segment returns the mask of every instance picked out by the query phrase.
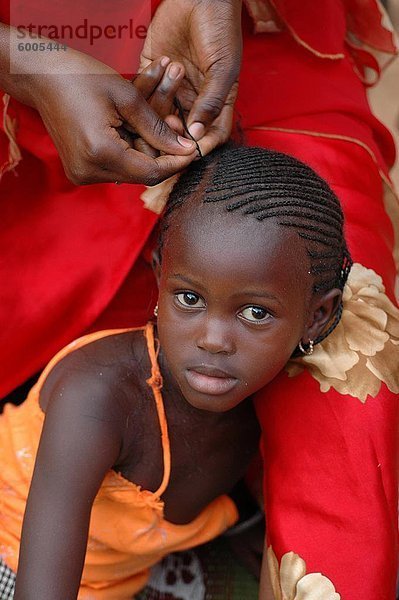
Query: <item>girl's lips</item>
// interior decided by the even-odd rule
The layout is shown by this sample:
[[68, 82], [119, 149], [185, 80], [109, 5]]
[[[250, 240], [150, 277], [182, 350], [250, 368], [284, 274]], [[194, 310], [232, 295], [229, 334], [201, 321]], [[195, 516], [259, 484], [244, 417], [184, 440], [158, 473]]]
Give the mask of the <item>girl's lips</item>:
[[191, 388], [200, 393], [214, 395], [222, 395], [232, 390], [239, 381], [235, 378], [215, 369], [211, 369], [201, 368], [202, 373], [194, 369], [187, 369], [185, 372], [185, 377]]

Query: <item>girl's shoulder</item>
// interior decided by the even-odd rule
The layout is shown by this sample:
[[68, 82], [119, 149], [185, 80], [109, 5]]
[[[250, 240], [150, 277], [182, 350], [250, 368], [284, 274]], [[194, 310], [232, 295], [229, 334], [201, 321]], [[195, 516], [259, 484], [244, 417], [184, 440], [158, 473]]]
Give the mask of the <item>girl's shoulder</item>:
[[146, 337], [146, 327], [141, 328], [110, 330], [101, 331], [89, 334], [74, 341], [64, 348], [52, 359], [43, 372], [38, 382], [40, 402], [41, 407], [45, 412], [52, 397], [57, 394], [88, 396], [94, 396], [104, 401], [122, 398], [128, 394], [129, 399], [134, 396], [134, 392], [142, 390], [142, 383], [149, 375], [151, 370]]

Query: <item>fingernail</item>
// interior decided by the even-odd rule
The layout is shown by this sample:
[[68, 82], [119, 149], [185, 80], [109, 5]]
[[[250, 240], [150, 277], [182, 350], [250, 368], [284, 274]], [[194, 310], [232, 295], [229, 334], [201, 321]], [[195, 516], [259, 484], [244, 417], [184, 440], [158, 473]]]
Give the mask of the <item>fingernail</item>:
[[166, 67], [169, 63], [170, 62], [170, 58], [165, 56], [165, 57], [162, 58], [160, 63], [162, 67]]
[[186, 148], [194, 148], [195, 145], [193, 141], [187, 139], [179, 135], [177, 138], [179, 144]]
[[169, 78], [172, 79], [177, 79], [180, 74], [181, 70], [179, 66], [175, 64], [172, 64], [169, 68], [167, 73]]
[[205, 128], [203, 124], [199, 122], [195, 122], [190, 125], [188, 129], [192, 137], [196, 140], [198, 140], [202, 138], [205, 132]]

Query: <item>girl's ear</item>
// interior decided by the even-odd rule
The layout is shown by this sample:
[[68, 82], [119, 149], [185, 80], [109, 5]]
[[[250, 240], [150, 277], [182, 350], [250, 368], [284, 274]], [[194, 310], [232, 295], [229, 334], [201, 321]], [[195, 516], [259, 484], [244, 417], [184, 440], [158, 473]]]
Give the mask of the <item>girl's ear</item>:
[[336, 288], [333, 288], [323, 295], [315, 298], [315, 299], [312, 303], [311, 311], [307, 325], [307, 327], [302, 338], [302, 343], [308, 345], [311, 340], [314, 340], [321, 335], [337, 310], [342, 298], [342, 291]]
[[161, 270], [160, 257], [158, 249], [155, 249], [152, 253], [152, 266], [158, 286], [159, 287], [160, 278]]

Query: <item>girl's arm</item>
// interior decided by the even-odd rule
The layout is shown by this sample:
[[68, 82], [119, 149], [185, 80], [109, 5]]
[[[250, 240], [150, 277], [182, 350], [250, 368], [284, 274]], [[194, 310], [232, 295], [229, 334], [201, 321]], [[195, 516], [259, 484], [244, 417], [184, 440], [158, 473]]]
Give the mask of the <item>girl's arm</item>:
[[98, 380], [98, 375], [87, 376], [77, 373], [65, 381], [61, 379], [51, 393], [38, 452], [23, 525], [20, 559], [14, 600], [71, 600], [77, 597], [85, 556], [91, 508], [96, 494], [107, 471], [117, 460], [122, 442], [122, 419], [116, 408], [120, 406], [108, 387]]

